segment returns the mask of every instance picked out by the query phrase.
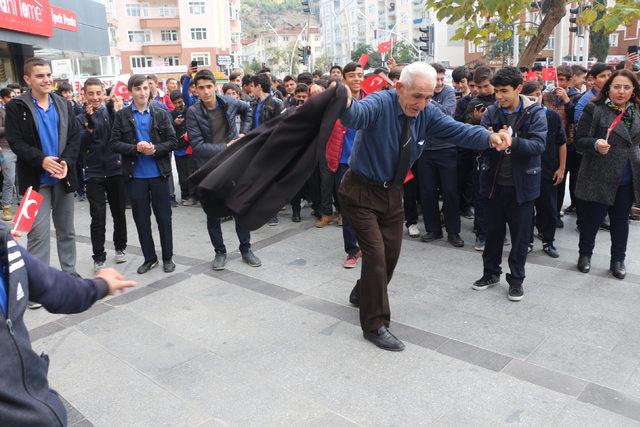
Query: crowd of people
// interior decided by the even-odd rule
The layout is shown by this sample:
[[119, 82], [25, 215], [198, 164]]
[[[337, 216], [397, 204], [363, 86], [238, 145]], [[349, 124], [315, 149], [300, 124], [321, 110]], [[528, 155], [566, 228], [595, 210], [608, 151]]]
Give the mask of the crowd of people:
[[[66, 83], [58, 84], [54, 94], [50, 64], [36, 57], [24, 63], [25, 90], [16, 84], [0, 89], [0, 135], [3, 211], [0, 226], [0, 311], [7, 328], [1, 328], [2, 370], [8, 374], [0, 391], [0, 418], [21, 423], [66, 424], [64, 406], [46, 382], [46, 358], [33, 352], [22, 316], [30, 299], [32, 309], [42, 303], [51, 312], [82, 312], [100, 298], [136, 285], [106, 265], [107, 204], [113, 221], [114, 263], [127, 262], [127, 207], [131, 212], [144, 258], [136, 273], [145, 274], [160, 264], [166, 274], [174, 271], [172, 208], [201, 205], [214, 251], [212, 269], [224, 270], [227, 258], [220, 217], [194, 184], [194, 172], [258, 127], [297, 120], [307, 103], [346, 101], [338, 120], [327, 123], [332, 130], [310, 176], [289, 199], [293, 222], [302, 222], [302, 200], [310, 204], [318, 229], [335, 223], [342, 227], [346, 269], [362, 264], [362, 272], [348, 299], [358, 308], [364, 337], [384, 350], [401, 351], [405, 345], [389, 331], [390, 311], [387, 289], [399, 257], [404, 233], [428, 243], [445, 238], [453, 247], [463, 247], [460, 216], [473, 219], [474, 249], [482, 251], [483, 273], [471, 288], [481, 291], [500, 283], [503, 248], [510, 245], [507, 299], [514, 301], [523, 299], [526, 258], [538, 236], [545, 254], [556, 259], [555, 230], [564, 226], [562, 216], [575, 213], [579, 239], [577, 270], [588, 274], [598, 229], [607, 228], [611, 234], [610, 272], [615, 278], [624, 279], [626, 249], [633, 203], [640, 200], [640, 83], [631, 66], [638, 59], [631, 57], [618, 70], [597, 62], [588, 70], [578, 65], [557, 67], [557, 80], [550, 82], [530, 78], [529, 69], [461, 66], [452, 71], [452, 86], [445, 84], [446, 71], [441, 65], [418, 62], [374, 70], [388, 82], [386, 89], [365, 93], [365, 69], [356, 62], [332, 67], [327, 75], [319, 72], [276, 78], [267, 67], [251, 77], [235, 69], [221, 88], [211, 71], [191, 66], [183, 77], [162, 82], [154, 75], [132, 75], [127, 82], [128, 95], [124, 98], [95, 78], [87, 78], [79, 95]], [[87, 199], [90, 207], [90, 232], [96, 278], [85, 281], [76, 274], [74, 205]], [[43, 196], [24, 251], [14, 240], [9, 226], [16, 200], [31, 188]], [[252, 250], [250, 232], [235, 221], [242, 261], [255, 268], [262, 264]], [[49, 267], [51, 219], [62, 273]], [[152, 235], [152, 212], [160, 235], [160, 259]], [[175, 164], [181, 196], [178, 204], [173, 177]], [[567, 180], [571, 204], [562, 209]], [[277, 215], [263, 220], [272, 227], [280, 224]], [[417, 228], [420, 209], [426, 233]]]

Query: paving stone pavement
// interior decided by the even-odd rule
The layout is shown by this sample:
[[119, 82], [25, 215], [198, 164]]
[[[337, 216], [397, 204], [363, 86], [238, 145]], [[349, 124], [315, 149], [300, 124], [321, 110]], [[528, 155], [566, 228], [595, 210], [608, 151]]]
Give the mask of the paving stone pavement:
[[[640, 257], [640, 224], [631, 224], [627, 280], [619, 281], [607, 274], [609, 236], [599, 232], [592, 272], [586, 276], [576, 271], [577, 239], [574, 217], [565, 217], [565, 228], [557, 231], [557, 246], [562, 256], [555, 261], [542, 253], [539, 240], [528, 261], [524, 300], [516, 304], [506, 299], [506, 283], [481, 293], [469, 287], [482, 274], [481, 255], [472, 248], [471, 220], [462, 219], [465, 248], [455, 249], [443, 241], [427, 244], [406, 236], [397, 270], [389, 289], [392, 312], [392, 329], [408, 346], [402, 354], [380, 351], [362, 338], [357, 312], [346, 300], [360, 269], [343, 270], [342, 235], [338, 226], [315, 229], [308, 209], [303, 209], [303, 223], [291, 223], [289, 209], [280, 214], [281, 224], [251, 233], [255, 251], [264, 265], [255, 269], [241, 262], [232, 221], [222, 225], [230, 256], [227, 271], [215, 272], [209, 268], [213, 254], [201, 208], [181, 207], [172, 210], [177, 271], [167, 275], [158, 267], [142, 277], [134, 272], [142, 260], [133, 222], [128, 210], [129, 261], [116, 267], [140, 283], [136, 289], [103, 300], [79, 315], [54, 315], [42, 310], [28, 311], [26, 318], [36, 350], [50, 354], [49, 381], [65, 400], [71, 426], [150, 426], [307, 425], [311, 426], [384, 425], [640, 425]], [[92, 274], [88, 203], [77, 203], [75, 212], [79, 273], [87, 277]], [[108, 243], [108, 255], [113, 256], [113, 244]], [[108, 241], [113, 229], [107, 226]]]

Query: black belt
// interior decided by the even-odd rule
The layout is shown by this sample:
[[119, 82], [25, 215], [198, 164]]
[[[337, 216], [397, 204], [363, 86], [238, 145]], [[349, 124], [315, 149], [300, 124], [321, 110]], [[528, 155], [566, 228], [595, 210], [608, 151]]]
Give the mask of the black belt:
[[373, 180], [358, 174], [354, 171], [351, 168], [349, 171], [354, 178], [358, 181], [362, 183], [367, 185], [371, 185], [382, 188], [387, 189], [391, 188], [393, 186], [393, 182], [391, 180], [382, 182]]

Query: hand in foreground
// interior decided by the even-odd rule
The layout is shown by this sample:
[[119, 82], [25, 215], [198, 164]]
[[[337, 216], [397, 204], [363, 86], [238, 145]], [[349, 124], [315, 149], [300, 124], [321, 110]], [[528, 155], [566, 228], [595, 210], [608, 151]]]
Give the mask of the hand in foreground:
[[104, 268], [99, 270], [96, 274], [96, 278], [102, 278], [107, 284], [109, 288], [109, 295], [113, 295], [116, 291], [120, 291], [122, 294], [126, 288], [130, 288], [135, 286], [138, 284], [134, 281], [130, 280], [125, 280], [123, 276], [119, 272], [112, 268]]
[[50, 175], [54, 178], [59, 179], [64, 179], [67, 175], [68, 171], [68, 167], [66, 161], [62, 160], [59, 164], [61, 166], [62, 170], [61, 172], [57, 173], [53, 173]]
[[346, 105], [348, 109], [351, 105], [353, 98], [352, 92], [351, 91], [348, 85], [347, 86], [346, 84], [342, 86], [346, 89], [347, 95], [347, 103]]
[[494, 148], [498, 151], [503, 151], [507, 149], [511, 146], [512, 142], [511, 136], [507, 132], [502, 131], [490, 134], [489, 142], [492, 148]]
[[555, 172], [552, 179], [553, 179], [553, 185], [556, 186], [563, 182], [564, 178], [564, 170], [560, 169], [559, 169], [555, 171]]
[[42, 166], [44, 170], [52, 175], [59, 174], [63, 172], [64, 168], [58, 161], [59, 158], [54, 156], [48, 156], [43, 159]]
[[600, 154], [605, 155], [607, 154], [610, 148], [610, 146], [606, 140], [602, 139], [598, 139], [596, 142], [596, 149]]

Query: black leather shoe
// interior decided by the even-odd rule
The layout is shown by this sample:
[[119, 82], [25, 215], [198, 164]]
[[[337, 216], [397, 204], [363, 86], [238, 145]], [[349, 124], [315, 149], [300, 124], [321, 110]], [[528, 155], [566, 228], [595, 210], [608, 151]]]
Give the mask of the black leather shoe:
[[601, 230], [610, 231], [610, 224], [606, 222], [603, 222], [599, 227]]
[[427, 232], [421, 237], [421, 241], [426, 242], [431, 242], [443, 238], [443, 236], [442, 232], [438, 233], [439, 232]]
[[616, 278], [621, 280], [625, 278], [626, 274], [626, 270], [625, 265], [623, 261], [612, 261], [610, 265], [610, 270], [613, 276]]
[[358, 307], [359, 307], [359, 294], [358, 285], [356, 282], [356, 284], [352, 290], [350, 295], [349, 297], [349, 301], [353, 306]]
[[242, 260], [247, 264], [253, 267], [260, 267], [261, 265], [261, 260], [250, 250], [243, 254], [242, 255]]
[[171, 258], [170, 260], [163, 261], [163, 271], [166, 273], [170, 273], [174, 271], [175, 271], [176, 265]]
[[156, 260], [157, 261], [147, 262], [143, 263], [139, 268], [138, 266], [137, 273], [140, 274], [144, 274], [154, 268], [158, 265], [158, 261]]
[[591, 256], [581, 255], [579, 257], [577, 266], [579, 271], [583, 273], [588, 273], [590, 270], [591, 265], [590, 264]]
[[214, 259], [212, 267], [213, 270], [217, 271], [224, 270], [226, 263], [227, 257], [226, 253], [216, 253]]
[[380, 348], [385, 350], [392, 351], [400, 351], [404, 350], [405, 346], [402, 342], [389, 331], [386, 326], [382, 325], [377, 331], [373, 332], [364, 331], [363, 334], [364, 338], [371, 342]]
[[559, 254], [557, 250], [553, 244], [545, 244], [543, 247], [543, 251], [549, 256], [553, 258], [558, 258], [559, 256]]
[[463, 247], [464, 245], [464, 241], [463, 241], [458, 233], [449, 233], [447, 239], [450, 244], [455, 247]]

